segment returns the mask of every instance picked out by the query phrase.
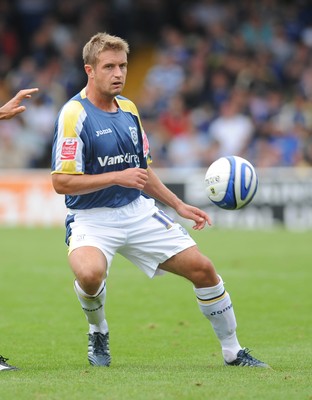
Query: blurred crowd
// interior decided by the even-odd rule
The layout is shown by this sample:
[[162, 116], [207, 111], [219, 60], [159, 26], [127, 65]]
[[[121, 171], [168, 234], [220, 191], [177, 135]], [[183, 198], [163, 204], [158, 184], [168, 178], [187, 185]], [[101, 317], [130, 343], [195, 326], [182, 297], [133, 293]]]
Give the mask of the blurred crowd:
[[0, 104], [4, 103], [20, 89], [28, 87], [40, 87], [40, 93], [27, 103], [27, 111], [13, 120], [2, 121], [0, 127], [0, 168], [50, 168], [50, 154], [54, 123], [60, 107], [83, 87], [86, 81], [81, 54], [83, 46], [95, 32], [104, 31], [124, 37], [130, 44], [131, 54], [148, 46], [154, 49], [155, 57], [133, 99], [138, 106], [146, 132], [149, 138], [155, 167], [187, 168], [208, 166], [217, 158], [224, 155], [239, 155], [248, 159], [258, 167], [291, 166], [312, 166], [312, 2], [307, 0], [290, 1], [272, 0], [254, 1], [175, 0], [0, 0]]

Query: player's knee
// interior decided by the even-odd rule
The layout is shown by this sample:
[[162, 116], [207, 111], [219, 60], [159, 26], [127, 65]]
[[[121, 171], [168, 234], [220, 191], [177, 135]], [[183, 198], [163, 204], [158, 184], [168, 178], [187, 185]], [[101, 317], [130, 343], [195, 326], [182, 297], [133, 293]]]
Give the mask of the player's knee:
[[219, 281], [219, 279], [213, 264], [211, 260], [207, 258], [203, 258], [200, 263], [194, 263], [191, 267], [191, 274], [190, 279], [196, 287], [209, 287], [217, 285]]
[[85, 268], [79, 272], [79, 276], [77, 276], [78, 279], [81, 283], [83, 287], [88, 288], [87, 293], [91, 294], [99, 288], [104, 278], [105, 278], [102, 271], [98, 269], [93, 269], [89, 268], [89, 269]]

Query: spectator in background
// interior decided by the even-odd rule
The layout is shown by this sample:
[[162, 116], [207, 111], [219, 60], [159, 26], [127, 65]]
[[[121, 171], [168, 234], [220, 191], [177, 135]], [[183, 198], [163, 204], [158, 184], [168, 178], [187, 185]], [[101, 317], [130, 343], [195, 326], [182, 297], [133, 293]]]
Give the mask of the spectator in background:
[[227, 71], [223, 68], [219, 68], [212, 71], [211, 74], [209, 87], [207, 88], [208, 94], [207, 94], [209, 101], [215, 111], [216, 109], [217, 113], [220, 109], [222, 104], [229, 98], [231, 89], [231, 84], [229, 75]]
[[29, 157], [33, 157], [33, 152], [32, 145], [27, 141], [28, 137], [28, 132], [23, 129], [23, 120], [18, 116], [11, 120], [5, 120], [1, 122], [0, 127], [0, 169], [6, 169], [23, 168], [27, 165]]
[[15, 61], [17, 55], [19, 50], [19, 45], [18, 38], [16, 33], [13, 28], [9, 26], [9, 21], [5, 19], [4, 15], [0, 15], [0, 54], [2, 53], [6, 58], [12, 60], [12, 62]]
[[307, 165], [307, 159], [305, 162], [304, 150], [306, 141], [311, 137], [312, 129], [312, 120], [311, 103], [300, 91], [296, 90], [287, 101], [279, 89], [273, 89], [267, 93], [265, 102], [262, 95], [257, 96], [253, 95], [250, 104], [250, 111], [256, 126], [256, 135], [253, 143], [248, 152], [258, 167], [269, 167], [303, 165]]
[[160, 28], [160, 42], [158, 48], [165, 52], [170, 54], [172, 58], [177, 65], [185, 65], [189, 62], [191, 57], [189, 45], [186, 41], [183, 33], [179, 30], [171, 26], [166, 25], [162, 28]]
[[312, 48], [312, 21], [308, 21], [308, 23], [302, 31], [301, 38], [302, 38], [302, 42], [307, 46], [311, 48]]
[[239, 108], [239, 104], [233, 95], [230, 99], [226, 100], [221, 104], [220, 113], [215, 120], [211, 122], [208, 131], [208, 137], [210, 142], [210, 146], [207, 154], [209, 158], [207, 161], [209, 163], [218, 158], [223, 156], [234, 155], [246, 157], [248, 147], [251, 143], [253, 138], [255, 127], [250, 117], [243, 114]]
[[304, 69], [300, 75], [299, 84], [299, 86], [301, 90], [308, 100], [312, 101], [312, 61], [309, 66]]
[[283, 102], [276, 113], [272, 117], [269, 122], [268, 131], [270, 132], [270, 136], [269, 140], [272, 147], [276, 148], [280, 155], [271, 166], [289, 166], [296, 165], [302, 162], [302, 147], [301, 147], [312, 131], [312, 120], [311, 103], [307, 102], [307, 99], [299, 92], [292, 95], [290, 101]]
[[166, 140], [166, 149], [168, 161], [168, 166], [175, 168], [187, 168], [202, 167], [202, 154], [205, 153], [206, 145], [206, 138], [197, 131], [191, 112], [187, 108], [183, 96], [179, 93], [169, 99], [168, 107], [164, 112], [160, 114], [158, 131], [162, 131], [162, 135]]
[[185, 72], [181, 65], [178, 64], [173, 54], [167, 51], [160, 50], [157, 55], [157, 60], [155, 64], [150, 69], [147, 73], [145, 80], [145, 85], [156, 89], [159, 91], [159, 95], [162, 100], [163, 108], [166, 108], [169, 99], [174, 95], [180, 91], [183, 85], [185, 77]]
[[159, 118], [159, 128], [164, 132], [169, 141], [174, 138], [182, 136], [187, 132], [192, 131], [192, 121], [190, 117], [190, 111], [186, 107], [185, 102], [183, 97], [179, 92], [169, 99], [168, 106], [165, 110], [160, 113]]
[[188, 10], [189, 14], [193, 16], [197, 22], [199, 26], [208, 27], [216, 23], [221, 23], [225, 24], [227, 21], [227, 6], [218, 1], [208, 0], [203, 0], [199, 1], [191, 2]]
[[[23, 143], [25, 148], [29, 147], [33, 151], [29, 154], [28, 161], [28, 167], [40, 167], [40, 162], [44, 156], [49, 153], [46, 150], [51, 148], [51, 134], [50, 130], [54, 123], [58, 112], [55, 105], [45, 92], [37, 97], [33, 103], [29, 107], [29, 112], [23, 116], [23, 128], [27, 133], [27, 143]], [[46, 163], [48, 160], [45, 160]]]
[[248, 47], [258, 49], [265, 48], [271, 43], [272, 37], [272, 28], [270, 23], [266, 20], [261, 19], [261, 17], [258, 12], [259, 11], [253, 8], [247, 20], [244, 22], [240, 31]]
[[275, 62], [278, 68], [282, 68], [283, 64], [289, 60], [293, 54], [295, 45], [290, 41], [289, 41], [287, 36], [285, 27], [281, 24], [278, 24], [273, 27], [273, 36], [270, 42], [269, 46], [273, 56], [274, 56]]
[[190, 109], [194, 109], [203, 105], [207, 100], [207, 92], [206, 88], [207, 76], [207, 58], [208, 58], [210, 49], [209, 42], [201, 38], [197, 38], [192, 45], [191, 50], [192, 54], [186, 64], [185, 69], [185, 75], [184, 82], [182, 87], [181, 92], [185, 98], [186, 104]]

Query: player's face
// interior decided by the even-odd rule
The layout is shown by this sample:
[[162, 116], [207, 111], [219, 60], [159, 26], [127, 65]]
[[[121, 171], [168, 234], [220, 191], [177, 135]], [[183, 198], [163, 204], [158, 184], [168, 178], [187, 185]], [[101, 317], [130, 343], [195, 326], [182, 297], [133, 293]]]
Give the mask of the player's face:
[[105, 96], [109, 96], [113, 97], [121, 93], [124, 87], [126, 79], [127, 69], [127, 55], [125, 51], [108, 50], [101, 53], [98, 58], [98, 63], [93, 69], [93, 76], [95, 88], [98, 92]]

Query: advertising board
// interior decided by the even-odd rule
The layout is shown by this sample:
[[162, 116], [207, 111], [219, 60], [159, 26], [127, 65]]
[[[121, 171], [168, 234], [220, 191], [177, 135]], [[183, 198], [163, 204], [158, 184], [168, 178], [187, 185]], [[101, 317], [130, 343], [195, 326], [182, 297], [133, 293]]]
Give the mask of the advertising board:
[[[215, 227], [235, 229], [270, 229], [281, 226], [291, 230], [312, 230], [312, 169], [306, 168], [293, 169], [287, 168], [283, 169], [271, 169], [258, 171], [259, 181], [259, 187], [257, 193], [252, 202], [245, 209], [234, 211], [222, 210], [212, 204], [205, 194], [204, 182], [205, 170], [200, 169], [186, 170], [159, 169], [155, 171], [167, 186], [186, 202], [197, 206], [208, 212], [212, 219]], [[52, 188], [50, 170], [1, 170], [0, 175], [0, 225], [5, 226], [63, 226], [66, 209], [64, 203], [64, 196], [56, 194]], [[174, 211], [166, 209], [168, 213], [175, 216]]]

